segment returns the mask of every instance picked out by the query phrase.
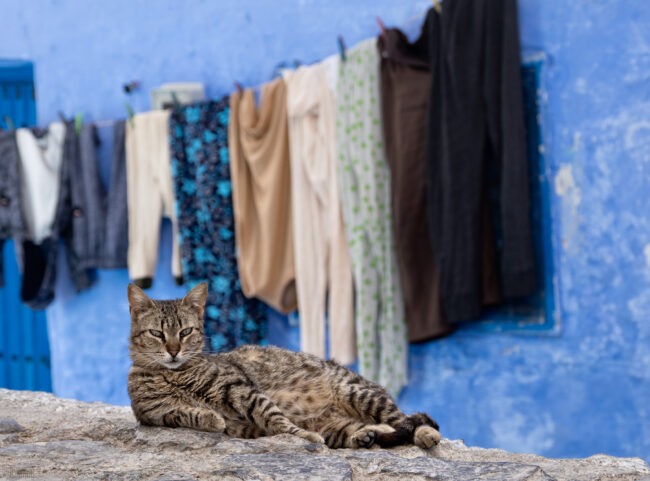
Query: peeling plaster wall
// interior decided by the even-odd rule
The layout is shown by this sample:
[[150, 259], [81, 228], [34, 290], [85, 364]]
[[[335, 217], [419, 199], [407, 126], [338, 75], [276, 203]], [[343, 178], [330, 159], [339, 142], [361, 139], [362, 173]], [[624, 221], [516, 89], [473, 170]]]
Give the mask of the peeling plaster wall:
[[[523, 48], [548, 54], [545, 144], [553, 180], [552, 208], [561, 324], [559, 336], [529, 336], [458, 332], [444, 340], [411, 346], [411, 383], [399, 400], [404, 410], [428, 410], [440, 423], [445, 436], [464, 439], [468, 444], [565, 457], [598, 454], [650, 457], [650, 121], [650, 2], [626, 0], [519, 0]], [[374, 17], [379, 14], [387, 25], [408, 23], [411, 31], [430, 2], [286, 0], [278, 3], [247, 0], [215, 2], [162, 0], [157, 2], [122, 0], [89, 4], [80, 0], [0, 2], [0, 58], [26, 58], [35, 61], [39, 122], [43, 124], [56, 119], [58, 109], [70, 114], [78, 111], [95, 120], [124, 116], [122, 83], [139, 78], [144, 86], [131, 100], [136, 111], [149, 108], [148, 89], [165, 81], [205, 81], [209, 97], [228, 93], [236, 79], [247, 86], [267, 80], [278, 61], [314, 61], [336, 51], [336, 34], [343, 34], [348, 45], [377, 32]], [[126, 272], [101, 272], [99, 285], [76, 297], [64, 275], [58, 285], [58, 299], [47, 312], [52, 345], [54, 390], [58, 395], [126, 404], [125, 378], [128, 312], [125, 294]], [[152, 296], [178, 296], [169, 274], [169, 237], [167, 231]], [[274, 317], [274, 341], [295, 346], [295, 333]]]

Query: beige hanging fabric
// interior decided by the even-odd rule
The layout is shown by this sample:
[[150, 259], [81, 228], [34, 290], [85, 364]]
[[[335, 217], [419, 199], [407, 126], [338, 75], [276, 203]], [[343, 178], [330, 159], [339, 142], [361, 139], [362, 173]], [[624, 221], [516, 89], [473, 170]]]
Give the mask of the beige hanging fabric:
[[172, 183], [171, 163], [169, 144], [169, 113], [166, 109], [136, 114], [126, 125], [125, 146], [127, 177], [128, 232], [129, 242], [127, 259], [130, 278], [142, 287], [149, 287], [154, 276], [158, 258], [161, 218], [165, 216], [170, 218], [173, 232], [171, 270], [178, 284], [182, 284], [182, 270], [180, 248], [178, 241], [178, 226], [175, 208], [175, 196]]
[[259, 110], [255, 104], [254, 92], [250, 89], [232, 94], [230, 98], [229, 149], [238, 266], [242, 290], [247, 297], [257, 297], [282, 313], [289, 313], [297, 308], [295, 277], [291, 185], [291, 173], [287, 127], [286, 85], [281, 78], [262, 87]]
[[355, 329], [353, 307], [353, 283], [351, 266], [343, 223], [335, 154], [336, 148], [335, 131], [334, 101], [328, 82], [328, 69], [323, 63], [284, 73], [287, 87], [293, 211], [295, 225], [300, 227], [294, 230], [296, 277], [300, 323], [301, 350], [325, 358], [325, 301], [328, 297], [328, 309], [331, 357], [345, 364], [353, 364], [356, 354]]

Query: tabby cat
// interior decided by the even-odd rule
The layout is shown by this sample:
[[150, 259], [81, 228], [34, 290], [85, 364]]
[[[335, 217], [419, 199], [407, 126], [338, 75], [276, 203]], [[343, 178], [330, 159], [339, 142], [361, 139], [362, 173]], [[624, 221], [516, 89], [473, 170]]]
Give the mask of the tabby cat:
[[223, 354], [204, 354], [203, 317], [208, 285], [201, 282], [181, 300], [152, 300], [137, 286], [130, 284], [128, 290], [131, 317], [130, 352], [133, 364], [128, 377], [128, 389], [134, 414], [142, 424], [175, 427], [185, 427], [214, 432], [224, 432], [232, 437], [252, 438], [283, 433], [292, 434], [315, 443], [325, 443], [332, 448], [366, 448], [376, 444], [385, 447], [413, 443], [423, 448], [430, 448], [440, 441], [439, 427], [426, 413], [404, 415], [385, 390], [333, 361], [324, 361], [314, 356], [273, 347], [244, 346]]

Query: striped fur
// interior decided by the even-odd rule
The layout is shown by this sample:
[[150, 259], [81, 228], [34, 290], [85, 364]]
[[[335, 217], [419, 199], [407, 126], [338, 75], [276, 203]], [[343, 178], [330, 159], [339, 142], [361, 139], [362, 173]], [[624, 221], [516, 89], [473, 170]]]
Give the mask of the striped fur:
[[385, 390], [332, 360], [323, 361], [314, 356], [273, 347], [243, 346], [225, 354], [207, 354], [203, 352], [203, 312], [208, 286], [202, 282], [182, 299], [170, 301], [151, 300], [136, 285], [129, 285], [128, 293], [132, 320], [130, 351], [133, 362], [128, 378], [128, 388], [134, 414], [142, 424], [192, 428], [205, 431], [222, 432], [234, 437], [250, 438], [283, 433], [293, 434], [313, 442], [324, 442], [331, 448], [350, 448], [369, 447], [375, 444], [386, 447], [412, 443], [424, 448], [430, 448], [441, 440], [437, 424], [426, 414], [405, 415]]

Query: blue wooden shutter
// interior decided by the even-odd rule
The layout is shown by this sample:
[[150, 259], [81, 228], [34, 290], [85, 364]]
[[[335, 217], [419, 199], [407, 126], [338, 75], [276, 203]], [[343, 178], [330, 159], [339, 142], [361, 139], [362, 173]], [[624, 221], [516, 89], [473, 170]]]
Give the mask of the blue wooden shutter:
[[[45, 311], [33, 311], [21, 303], [20, 298], [21, 277], [16, 260], [13, 242], [8, 240], [0, 253], [3, 257], [5, 285], [0, 291], [0, 387], [16, 389], [51, 391], [50, 356]], [[10, 118], [16, 128], [36, 125], [36, 111], [33, 72], [33, 66], [30, 62], [9, 60], [0, 60], [0, 128], [6, 129], [5, 115]]]

